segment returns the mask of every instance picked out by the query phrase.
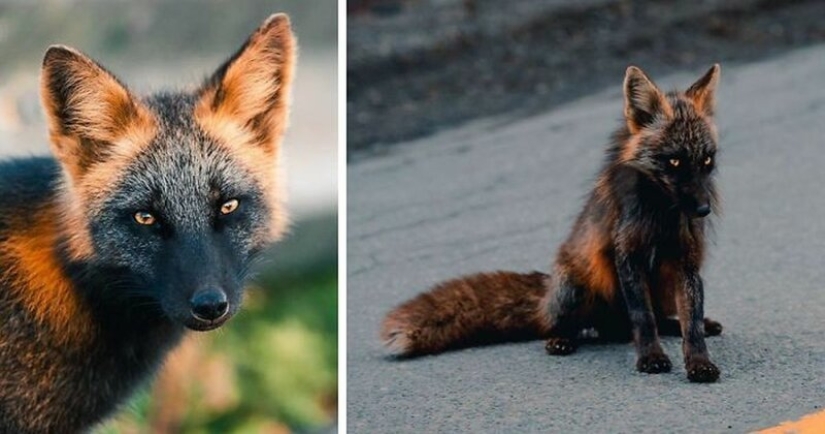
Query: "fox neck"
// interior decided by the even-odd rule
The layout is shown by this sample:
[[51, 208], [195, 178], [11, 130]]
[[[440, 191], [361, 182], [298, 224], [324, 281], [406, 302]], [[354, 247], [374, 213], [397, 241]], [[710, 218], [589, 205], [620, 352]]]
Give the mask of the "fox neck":
[[[5, 266], [0, 272], [11, 295], [41, 332], [39, 336], [51, 346], [82, 351], [102, 345], [117, 353], [117, 347], [137, 342], [148, 344], [160, 349], [171, 348], [183, 334], [183, 327], [174, 325], [149, 304], [137, 302], [119, 294], [114, 284], [124, 281], [124, 273], [99, 267], [89, 260], [72, 260], [65, 234], [62, 230], [60, 207], [53, 204], [41, 205], [34, 214], [10, 222], [9, 235], [0, 242], [0, 250]], [[132, 353], [140, 353], [131, 348]]]
[[111, 267], [101, 266], [91, 261], [66, 262], [66, 269], [78, 293], [102, 336], [113, 334], [119, 339], [127, 339], [132, 336], [138, 339], [152, 334], [156, 330], [161, 330], [171, 338], [179, 338], [185, 328], [170, 321], [161, 311], [158, 302], [150, 297], [136, 296], [133, 292], [135, 286], [140, 285], [126, 271]]
[[703, 242], [705, 225], [705, 218], [695, 218], [686, 214], [672, 196], [659, 184], [648, 175], [634, 168], [625, 166], [614, 166], [605, 175], [608, 179], [608, 183], [616, 189], [615, 194], [619, 199], [617, 205], [623, 218], [635, 222], [634, 226], [647, 235], [651, 248], [655, 245], [657, 240], [667, 243], [689, 240]]

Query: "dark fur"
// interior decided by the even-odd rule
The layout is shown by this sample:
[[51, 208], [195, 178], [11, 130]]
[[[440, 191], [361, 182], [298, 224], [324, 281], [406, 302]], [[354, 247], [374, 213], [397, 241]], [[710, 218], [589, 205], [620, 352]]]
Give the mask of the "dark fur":
[[[0, 433], [68, 433], [85, 431], [108, 416], [142, 384], [147, 382], [188, 329], [203, 330], [218, 327], [239, 308], [249, 269], [260, 252], [274, 240], [273, 221], [283, 218], [272, 179], [259, 176], [264, 166], [274, 173], [280, 137], [273, 137], [268, 118], [285, 124], [286, 110], [263, 114], [255, 125], [240, 121], [254, 137], [268, 137], [265, 143], [229, 143], [203, 129], [195, 116], [202, 89], [220, 89], [222, 77], [233, 62], [228, 62], [198, 91], [191, 93], [161, 93], [142, 99], [134, 97], [110, 73], [76, 51], [56, 46], [45, 55], [43, 89], [56, 157], [17, 159], [0, 163], [0, 334]], [[192, 319], [191, 296], [204, 288], [217, 288], [228, 297], [229, 315], [208, 325]], [[270, 49], [284, 41], [283, 58], [290, 63], [293, 53], [289, 22], [284, 15], [274, 15], [252, 37], [272, 39]], [[135, 223], [134, 214], [146, 210], [151, 211], [158, 223], [149, 227]], [[259, 150], [245, 147], [264, 147], [272, 158], [252, 164], [243, 158], [245, 152], [257, 158]], [[241, 203], [234, 212], [224, 215], [217, 210], [230, 198]], [[85, 183], [91, 173], [107, 181], [101, 185]], [[277, 83], [284, 98], [290, 82]], [[49, 280], [29, 272], [34, 268], [47, 274]], [[70, 208], [80, 202], [79, 214]]]
[[672, 365], [659, 344], [659, 333], [684, 336], [684, 357], [690, 381], [715, 382], [720, 372], [710, 361], [703, 337], [721, 333], [721, 325], [703, 317], [703, 284], [699, 272], [704, 257], [707, 222], [703, 217], [707, 210], [719, 211], [713, 178], [716, 147], [715, 128], [712, 123], [713, 95], [720, 71], [716, 65], [685, 93], [674, 92], [664, 95], [638, 68], [630, 67], [625, 82], [625, 125], [615, 134], [594, 188], [566, 241], [560, 247], [550, 276], [504, 272], [474, 275], [446, 282], [391, 311], [384, 320], [381, 337], [395, 354], [410, 356], [435, 353], [462, 346], [530, 338], [547, 338], [546, 348], [549, 354], [566, 355], [576, 351], [582, 331], [593, 327], [604, 340], [635, 340], [638, 355], [637, 370], [650, 373], [668, 372]]
[[548, 329], [544, 324], [543, 315], [539, 306], [545, 291], [542, 283], [548, 276], [538, 272], [523, 274], [504, 272], [496, 272], [488, 274], [479, 274], [445, 282], [401, 305], [386, 318], [383, 328], [385, 343], [390, 349], [402, 355], [416, 355], [436, 353], [449, 349], [511, 341], [534, 339], [547, 333]]

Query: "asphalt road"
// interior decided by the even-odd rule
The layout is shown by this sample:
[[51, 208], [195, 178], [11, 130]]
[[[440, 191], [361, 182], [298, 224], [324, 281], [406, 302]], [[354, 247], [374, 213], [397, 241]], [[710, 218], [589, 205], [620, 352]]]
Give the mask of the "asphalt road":
[[[390, 154], [351, 163], [348, 173], [348, 429], [356, 433], [387, 432], [746, 432], [819, 411], [825, 406], [825, 201], [824, 196], [825, 164], [825, 46], [815, 46], [759, 63], [723, 68], [718, 107], [720, 133], [719, 178], [725, 212], [716, 224], [716, 241], [704, 271], [707, 315], [723, 322], [725, 333], [708, 341], [711, 356], [723, 372], [719, 383], [706, 385], [688, 384], [681, 361], [680, 339], [665, 337], [664, 346], [676, 366], [670, 374], [650, 375], [634, 372], [634, 351], [630, 344], [587, 346], [567, 358], [547, 356], [540, 341], [471, 349], [405, 361], [387, 359], [378, 339], [378, 326], [386, 310], [441, 280], [462, 274], [494, 269], [547, 270], [553, 254], [571, 226], [601, 162], [608, 136], [621, 117], [621, 71], [617, 71], [614, 87], [539, 116], [517, 121], [484, 120], [394, 148]], [[688, 85], [704, 71], [698, 70], [656, 80], [666, 88]]]

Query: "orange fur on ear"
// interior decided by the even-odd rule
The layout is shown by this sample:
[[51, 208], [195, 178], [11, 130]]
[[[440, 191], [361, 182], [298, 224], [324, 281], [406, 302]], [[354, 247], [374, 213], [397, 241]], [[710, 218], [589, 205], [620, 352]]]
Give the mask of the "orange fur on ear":
[[274, 14], [267, 19], [250, 37], [240, 50], [221, 67], [217, 70], [200, 91], [200, 98], [194, 114], [199, 123], [207, 132], [231, 145], [255, 144], [272, 153], [277, 150], [288, 121], [289, 96], [295, 62], [296, 44], [288, 17], [284, 14]]
[[652, 123], [657, 117], [662, 116], [669, 118], [673, 116], [672, 110], [664, 95], [642, 70], [634, 66], [627, 67], [623, 90], [624, 88], [625, 105], [624, 113], [628, 128], [631, 133], [635, 133]]
[[110, 73], [82, 53], [63, 46], [51, 46], [44, 57], [41, 80], [41, 97], [49, 127], [51, 140], [55, 153], [74, 178], [81, 175], [87, 167], [99, 161], [112, 152], [115, 144], [125, 140], [132, 143], [146, 142], [154, 133], [154, 121], [150, 112]]
[[715, 91], [719, 81], [721, 69], [719, 64], [714, 64], [709, 70], [686, 91], [685, 95], [692, 100], [696, 107], [697, 111], [707, 116], [713, 116], [715, 104]]

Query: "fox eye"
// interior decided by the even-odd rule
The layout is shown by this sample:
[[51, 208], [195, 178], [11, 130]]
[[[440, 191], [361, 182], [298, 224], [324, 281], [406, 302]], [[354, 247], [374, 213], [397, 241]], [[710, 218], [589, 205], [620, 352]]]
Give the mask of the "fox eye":
[[669, 160], [669, 164], [673, 167], [679, 167], [681, 163], [680, 159], [676, 158], [673, 158]]
[[156, 219], [152, 213], [145, 211], [139, 211], [134, 214], [134, 220], [139, 224], [148, 226], [152, 225], [156, 223]]
[[230, 199], [222, 204], [220, 207], [220, 212], [223, 216], [231, 213], [238, 209], [239, 203], [238, 199]]
[[704, 165], [707, 166], [711, 165], [712, 161], [713, 161], [712, 157], [708, 156], [704, 161]]

